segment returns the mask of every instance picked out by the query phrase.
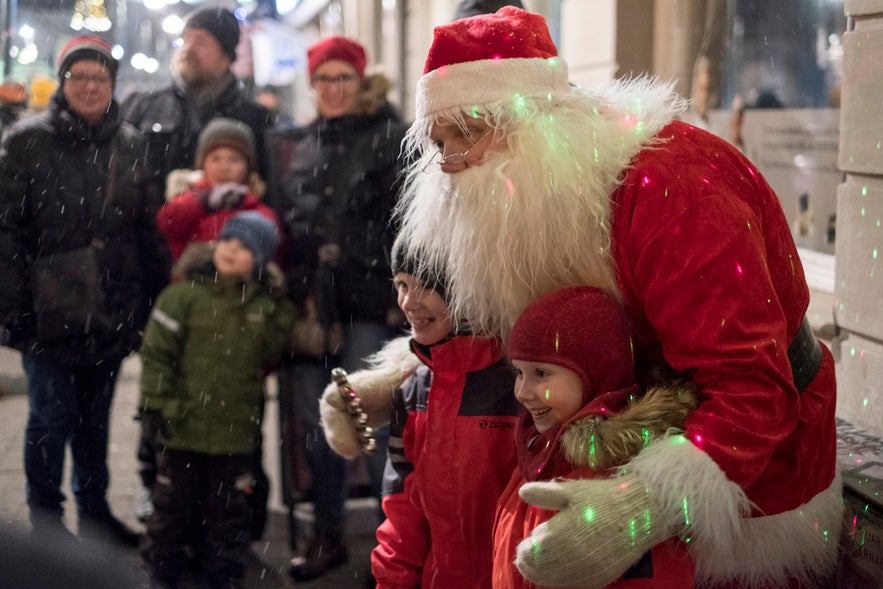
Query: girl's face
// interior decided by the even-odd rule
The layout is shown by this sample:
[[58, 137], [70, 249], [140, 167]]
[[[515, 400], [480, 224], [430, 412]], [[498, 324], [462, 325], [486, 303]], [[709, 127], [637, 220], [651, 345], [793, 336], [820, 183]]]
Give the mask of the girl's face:
[[361, 83], [361, 78], [356, 69], [346, 62], [339, 60], [331, 60], [325, 62], [316, 68], [311, 77], [311, 86], [315, 93], [316, 108], [321, 115], [327, 118], [334, 118], [353, 113], [356, 109]]
[[516, 371], [515, 394], [517, 399], [531, 415], [535, 426], [540, 433], [565, 422], [575, 415], [582, 408], [582, 381], [575, 372], [567, 368], [553, 364], [520, 360], [511, 360]]
[[246, 184], [248, 177], [248, 162], [245, 156], [238, 150], [225, 146], [220, 146], [211, 150], [205, 155], [203, 163], [203, 171], [206, 178], [213, 186], [229, 183]]
[[253, 253], [247, 248], [242, 243], [238, 238], [229, 238], [217, 242], [213, 255], [213, 261], [217, 270], [219, 275], [235, 277], [247, 280], [252, 276], [255, 261]]
[[416, 342], [423, 345], [431, 345], [437, 343], [447, 337], [452, 329], [452, 323], [450, 319], [446, 302], [436, 291], [426, 286], [423, 281], [411, 274], [400, 272], [395, 275], [394, 282], [398, 297], [398, 304], [412, 328], [413, 337]]
[[439, 152], [433, 162], [438, 162], [443, 172], [451, 174], [479, 165], [484, 161], [485, 152], [493, 145], [493, 129], [480, 119], [473, 119], [468, 121], [466, 131], [453, 124], [435, 124], [430, 131], [430, 139]]

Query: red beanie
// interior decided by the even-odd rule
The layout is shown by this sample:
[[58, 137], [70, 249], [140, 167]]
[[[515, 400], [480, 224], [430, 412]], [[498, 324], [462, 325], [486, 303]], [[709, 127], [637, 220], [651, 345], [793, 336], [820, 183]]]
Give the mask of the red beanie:
[[333, 36], [322, 40], [312, 46], [308, 50], [308, 70], [311, 75], [317, 67], [328, 61], [337, 60], [348, 63], [358, 72], [359, 76], [363, 76], [366, 65], [366, 53], [364, 48], [361, 44], [342, 36]]
[[527, 306], [516, 321], [510, 334], [508, 355], [510, 359], [559, 365], [574, 371], [583, 382], [583, 405], [603, 394], [629, 387], [635, 384], [634, 365], [630, 323], [622, 305], [609, 295], [594, 287], [575, 286], [562, 288], [537, 299]]
[[546, 23], [542, 16], [513, 6], [505, 6], [493, 14], [484, 14], [453, 21], [435, 28], [433, 41], [426, 60], [423, 77], [418, 81], [416, 115], [417, 120], [444, 111], [531, 98], [548, 99], [570, 92], [566, 64], [557, 57], [557, 49], [552, 40]]

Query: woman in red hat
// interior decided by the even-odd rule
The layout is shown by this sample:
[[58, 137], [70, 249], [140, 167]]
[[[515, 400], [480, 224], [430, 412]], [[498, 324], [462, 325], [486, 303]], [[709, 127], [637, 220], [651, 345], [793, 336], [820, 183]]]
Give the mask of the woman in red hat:
[[[297, 580], [312, 579], [349, 560], [343, 536], [346, 464], [342, 458], [331, 452], [319, 430], [318, 400], [335, 365], [352, 372], [365, 366], [362, 360], [397, 333], [388, 317], [400, 317], [390, 285], [388, 256], [395, 234], [390, 221], [397, 196], [398, 157], [405, 128], [386, 96], [390, 84], [381, 74], [366, 75], [367, 56], [363, 47], [356, 41], [337, 35], [320, 41], [308, 49], [308, 68], [318, 114], [291, 148], [290, 167], [282, 173], [282, 189], [270, 195], [267, 201], [277, 212], [287, 233], [285, 253], [289, 290], [296, 302], [312, 310], [322, 333], [318, 348], [304, 351], [282, 367], [280, 374], [281, 392], [292, 400], [304, 438], [293, 441], [292, 446], [309, 449], [307, 458], [312, 474], [311, 494], [316, 508], [313, 541], [292, 561], [291, 574]], [[382, 432], [377, 439], [382, 448], [368, 463], [373, 492], [379, 500], [385, 447]]]

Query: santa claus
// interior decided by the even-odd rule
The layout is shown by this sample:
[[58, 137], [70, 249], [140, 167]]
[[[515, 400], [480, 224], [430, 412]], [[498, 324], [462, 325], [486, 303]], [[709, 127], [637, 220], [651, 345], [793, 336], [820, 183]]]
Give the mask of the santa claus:
[[[512, 7], [437, 27], [416, 95], [417, 112], [407, 140], [412, 164], [399, 210], [407, 242], [430, 265], [446, 269], [449, 308], [472, 332], [505, 336], [524, 307], [534, 299], [562, 286], [591, 284], [622, 300], [634, 326], [636, 368], [642, 384], [651, 385], [655, 367], [662, 365], [689, 376], [699, 389], [700, 403], [681, 434], [654, 441], [618, 471], [622, 485], [589, 480], [525, 484], [520, 493], [529, 503], [561, 512], [523, 541], [515, 564], [525, 577], [540, 586], [605, 587], [666, 538], [680, 537], [696, 562], [696, 586], [752, 587], [804, 587], [825, 583], [836, 566], [841, 513], [841, 481], [836, 468], [834, 414], [836, 389], [833, 356], [811, 333], [804, 316], [810, 298], [800, 260], [778, 199], [754, 166], [726, 141], [677, 120], [685, 106], [668, 85], [637, 79], [585, 90], [571, 84], [542, 17]], [[368, 400], [375, 421], [382, 421], [382, 401]], [[346, 439], [342, 420], [328, 435]], [[616, 492], [639, 484], [645, 493]], [[616, 548], [594, 551], [599, 542]]]

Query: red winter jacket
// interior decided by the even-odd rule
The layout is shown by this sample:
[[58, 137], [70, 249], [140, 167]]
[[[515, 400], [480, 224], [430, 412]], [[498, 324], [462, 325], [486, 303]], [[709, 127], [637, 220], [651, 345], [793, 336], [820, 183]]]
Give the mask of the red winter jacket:
[[180, 194], [164, 204], [157, 214], [157, 225], [167, 238], [173, 261], [177, 261], [184, 250], [191, 242], [206, 242], [216, 239], [227, 220], [239, 212], [250, 210], [255, 210], [267, 217], [279, 228], [278, 216], [270, 207], [262, 203], [257, 195], [250, 193], [246, 195], [238, 208], [209, 211], [203, 206], [200, 195], [210, 190], [211, 186], [204, 178], [196, 182], [191, 190]]
[[513, 392], [514, 377], [497, 340], [467, 336], [458, 336], [430, 348], [431, 358], [412, 344], [412, 348], [424, 363], [397, 391], [390, 426], [390, 459], [384, 484], [383, 508], [387, 518], [377, 530], [378, 545], [372, 553], [372, 569], [379, 589], [403, 588], [440, 589], [491, 589], [493, 519], [498, 498], [516, 464], [514, 433], [519, 408]]

